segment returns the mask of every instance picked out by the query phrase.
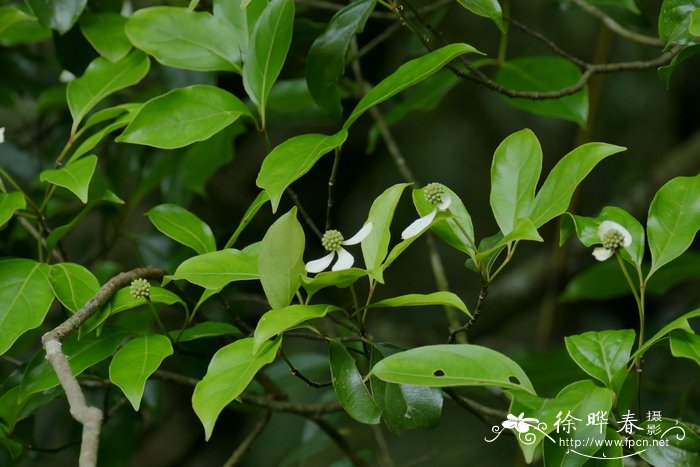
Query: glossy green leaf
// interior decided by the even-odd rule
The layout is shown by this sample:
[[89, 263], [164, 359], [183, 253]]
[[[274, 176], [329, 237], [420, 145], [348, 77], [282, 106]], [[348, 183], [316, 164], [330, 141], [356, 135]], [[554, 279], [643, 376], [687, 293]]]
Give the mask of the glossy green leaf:
[[374, 303], [368, 307], [372, 308], [426, 306], [435, 305], [441, 305], [456, 308], [471, 317], [472, 316], [464, 302], [454, 293], [445, 291], [440, 291], [429, 294], [409, 294], [382, 300]]
[[151, 209], [146, 214], [155, 227], [161, 232], [176, 241], [195, 250], [198, 254], [202, 254], [215, 251], [216, 247], [215, 239], [210, 227], [198, 217], [189, 211], [177, 205], [171, 204], [162, 204]]
[[700, 5], [691, 14], [690, 23], [688, 29], [690, 33], [695, 36], [700, 36]]
[[[62, 389], [57, 388], [53, 390], [49, 390], [40, 394], [35, 394], [20, 401], [21, 391], [21, 387], [17, 385], [6, 391], [0, 398], [0, 428], [4, 422], [12, 431], [18, 422], [32, 415], [38, 409], [42, 407], [63, 393]], [[5, 383], [9, 383], [9, 376]]]
[[107, 135], [115, 131], [125, 127], [130, 123], [140, 108], [142, 104], [137, 104], [127, 110], [128, 111], [118, 116], [114, 121], [95, 132], [86, 138], [75, 150], [68, 159], [71, 162], [80, 158], [84, 155], [91, 151], [99, 144], [100, 144]]
[[658, 68], [658, 73], [660, 78], [664, 83], [667, 89], [669, 89], [672, 74], [679, 65], [687, 60], [700, 53], [700, 43], [686, 46], [678, 53], [674, 56], [668, 64]]
[[539, 141], [533, 132], [527, 128], [507, 136], [497, 148], [494, 155], [491, 168], [491, 185], [490, 202], [497, 224], [505, 236], [512, 231], [517, 219], [525, 217], [530, 213], [532, 203], [534, 199], [536, 186], [540, 176], [542, 165], [542, 151]]
[[658, 26], [659, 36], [666, 45], [675, 44], [680, 44], [684, 45], [692, 43], [694, 39], [689, 29], [691, 24], [691, 18], [697, 8], [700, 8], [700, 0], [664, 0], [661, 6], [661, 10], [659, 14]]
[[466, 53], [481, 53], [467, 44], [453, 43], [404, 64], [393, 73], [379, 83], [362, 98], [342, 127], [347, 129], [363, 114], [370, 108], [390, 98], [405, 89], [418, 83], [431, 76], [448, 64], [455, 58]]
[[223, 21], [207, 12], [191, 11], [181, 7], [157, 6], [138, 10], [129, 18], [124, 31], [134, 47], [142, 50], [164, 65], [191, 70], [208, 71], [228, 71], [241, 72], [240, 61], [241, 57], [231, 28]]
[[305, 238], [303, 229], [296, 217], [296, 206], [287, 213], [274, 222], [263, 238], [260, 247], [258, 266], [261, 283], [265, 294], [272, 309], [282, 308], [289, 305], [301, 284], [301, 277], [305, 272], [303, 257], [305, 242]]
[[[63, 342], [62, 349], [68, 360], [73, 374], [77, 376], [87, 369], [108, 358], [121, 344], [128, 335], [128, 331], [118, 330], [106, 330], [99, 335], [83, 336], [79, 339], [77, 333], [67, 337]], [[30, 362], [25, 371], [22, 379], [20, 400], [23, 400], [33, 394], [47, 390], [60, 384], [53, 368], [45, 358], [43, 350]]]
[[41, 25], [47, 28], [53, 29], [62, 34], [68, 31], [78, 19], [87, 4], [87, 0], [66, 0], [56, 1], [34, 0], [25, 0], [38, 19]]
[[389, 188], [376, 198], [371, 207], [365, 224], [372, 223], [372, 229], [366, 238], [362, 241], [361, 246], [366, 268], [372, 278], [383, 283], [382, 273], [380, 266], [386, 257], [390, 240], [390, 229], [395, 209], [402, 194], [405, 188], [411, 184], [408, 183], [400, 183]]
[[700, 227], [700, 175], [693, 177], [677, 177], [667, 183], [658, 190], [650, 205], [647, 223], [647, 235], [652, 258], [652, 262], [648, 277], [660, 268], [679, 256], [688, 249]]
[[266, 191], [261, 191], [251, 203], [243, 215], [242, 218], [233, 234], [227, 242], [225, 248], [229, 248], [234, 245], [236, 241], [242, 232], [255, 216], [261, 207], [270, 200], [270, 199]]
[[150, 62], [147, 56], [138, 51], [134, 51], [114, 64], [105, 58], [99, 57], [92, 61], [82, 76], [68, 83], [66, 96], [73, 121], [72, 132], [76, 131], [80, 122], [94, 107], [108, 96], [120, 90], [134, 85], [142, 80], [150, 70]]
[[257, 353], [265, 344], [269, 340], [289, 329], [293, 328], [299, 324], [312, 319], [320, 318], [331, 312], [341, 310], [337, 307], [332, 305], [318, 304], [316, 305], [292, 305], [266, 312], [260, 319], [255, 330], [254, 337], [253, 352]]
[[85, 37], [100, 55], [112, 62], [117, 62], [123, 58], [128, 54], [132, 47], [126, 35], [124, 29], [127, 19], [119, 14], [107, 12], [99, 13], [85, 13], [80, 19], [80, 29]]
[[280, 73], [288, 52], [291, 42], [295, 8], [293, 0], [272, 0], [261, 14], [255, 26], [244, 61], [243, 82], [246, 92], [258, 109], [261, 119], [261, 125], [265, 129], [266, 120], [265, 111], [268, 97], [273, 85]]
[[27, 331], [38, 327], [43, 321], [54, 299], [54, 294], [48, 279], [49, 265], [26, 259], [5, 259], [0, 261], [0, 355], [4, 354], [12, 345], [18, 337]]
[[635, 333], [632, 329], [625, 330], [610, 330], [598, 332], [590, 332], [566, 337], [565, 342], [568, 353], [577, 365], [587, 373], [602, 382], [615, 392], [619, 391], [626, 375], [626, 367], [635, 339]]
[[683, 330], [675, 330], [670, 333], [670, 343], [671, 353], [676, 357], [681, 357], [693, 360], [700, 366], [700, 338], [697, 334], [688, 332]]
[[483, 251], [479, 251], [476, 258], [482, 260], [487, 259], [506, 245], [512, 242], [526, 240], [531, 241], [544, 242], [531, 220], [526, 218], [516, 220], [513, 230], [507, 235], [498, 241], [491, 247]]
[[244, 337], [243, 333], [235, 326], [231, 324], [223, 322], [206, 321], [187, 328], [183, 330], [178, 330], [170, 331], [169, 334], [172, 338], [178, 342], [186, 342], [205, 338], [209, 338], [223, 336], [233, 336], [237, 338], [241, 338]]
[[253, 338], [247, 338], [239, 340], [220, 349], [215, 353], [210, 362], [205, 377], [196, 385], [192, 398], [192, 406], [204, 427], [206, 440], [210, 438], [216, 421], [221, 411], [226, 406], [242, 393], [260, 369], [273, 361], [282, 341], [281, 337], [271, 342], [266, 342], [264, 346], [257, 354], [253, 355]]
[[[639, 423], [640, 429], [636, 431], [633, 437], [635, 452], [645, 461], [654, 466], [695, 466], [700, 465], [700, 435], [689, 426], [682, 423], [675, 419], [663, 418], [656, 421], [646, 421]], [[659, 432], [656, 436], [650, 436], [649, 431], [658, 427]]]
[[238, 49], [240, 57], [244, 57], [249, 45], [249, 39], [253, 32], [254, 27], [258, 19], [267, 5], [269, 0], [214, 0], [213, 11], [214, 16], [226, 23], [234, 41], [234, 45]]
[[320, 290], [333, 286], [339, 288], [346, 288], [353, 284], [359, 279], [367, 275], [367, 271], [363, 269], [354, 268], [337, 271], [325, 271], [317, 274], [312, 277], [302, 276], [302, 285], [309, 295], [313, 295]]
[[459, 3], [465, 8], [477, 15], [493, 20], [501, 31], [505, 30], [502, 14], [502, 11], [498, 0], [458, 0]]
[[337, 83], [344, 72], [347, 52], [352, 38], [363, 29], [365, 24], [376, 4], [376, 0], [357, 0], [339, 10], [329, 21], [327, 29], [313, 43], [308, 53], [306, 71], [306, 78], [311, 95], [322, 110], [329, 116], [335, 120], [339, 120], [342, 113], [341, 101]]
[[173, 275], [165, 277], [165, 282], [172, 280], [186, 280], [207, 289], [220, 290], [230, 282], [244, 280], [255, 280], [259, 278], [258, 267], [258, 258], [243, 251], [232, 249], [226, 249], [193, 257], [181, 263]]
[[114, 355], [109, 367], [109, 377], [112, 382], [119, 387], [132, 405], [134, 409], [138, 412], [145, 387], [146, 381], [151, 374], [156, 371], [164, 359], [173, 353], [173, 349], [169, 339], [162, 335], [153, 334], [137, 337], [131, 340]]
[[534, 390], [527, 376], [515, 362], [503, 354], [485, 347], [467, 344], [457, 345], [436, 345], [420, 347], [392, 355], [384, 359], [372, 368], [370, 374], [384, 381], [394, 383], [433, 387], [468, 386], [492, 386], [511, 389], [522, 389], [534, 394]]
[[[444, 241], [453, 247], [472, 256], [476, 255], [474, 240], [475, 235], [472, 220], [470, 215], [459, 196], [449, 188], [443, 185], [444, 193], [452, 199], [448, 211], [451, 217], [447, 217], [443, 222], [437, 222], [432, 225], [431, 230], [436, 234]], [[425, 199], [425, 188], [417, 190], [413, 190], [412, 194], [413, 202], [420, 216], [424, 216], [430, 213], [436, 207]]]
[[265, 190], [269, 195], [273, 211], [276, 211], [283, 193], [291, 184], [311, 169], [316, 162], [324, 155], [343, 144], [348, 135], [347, 131], [342, 131], [330, 136], [319, 134], [305, 134], [288, 139], [273, 149], [264, 160], [256, 182], [257, 186]]
[[9, 221], [17, 210], [24, 209], [26, 206], [26, 201], [23, 194], [19, 192], [13, 192], [9, 193], [0, 193], [0, 228]]
[[643, 354], [655, 344], [665, 337], [671, 332], [678, 329], [693, 333], [693, 331], [687, 320], [700, 317], [700, 309], [696, 309], [683, 315], [680, 317], [675, 319], [663, 327], [655, 334], [650, 338], [646, 340], [642, 346], [635, 351], [631, 358], [635, 358]]
[[354, 419], [365, 424], [378, 424], [380, 420], [380, 411], [364, 383], [362, 376], [358, 370], [354, 359], [345, 347], [335, 341], [331, 341], [329, 353], [333, 388], [344, 410]]
[[97, 163], [97, 156], [91, 155], [69, 163], [63, 168], [46, 170], [40, 174], [40, 180], [68, 189], [73, 193], [85, 204], [88, 200], [88, 195], [89, 185], [95, 170]]
[[69, 311], [76, 312], [80, 309], [96, 294], [100, 287], [99, 282], [91, 272], [81, 265], [73, 263], [60, 263], [51, 265], [49, 273], [49, 280], [54, 293], [56, 297]]
[[609, 156], [627, 150], [622, 147], [601, 143], [587, 143], [575, 149], [563, 157], [550, 172], [535, 198], [532, 211], [529, 217], [538, 228], [550, 220], [565, 212], [576, 189], [581, 182], [599, 162]]
[[233, 95], [217, 87], [205, 85], [194, 85], [189, 87], [176, 89], [150, 100], [143, 105], [138, 113], [121, 135], [114, 141], [151, 146], [166, 149], [172, 149], [182, 147], [198, 141], [203, 141], [236, 121], [239, 117], [251, 115], [246, 105]]
[[[517, 91], [540, 92], [556, 91], [576, 84], [581, 78], [581, 71], [579, 67], [564, 58], [556, 56], [533, 56], [516, 58], [505, 63], [500, 67], [496, 77], [496, 82], [506, 87]], [[588, 114], [588, 89], [585, 85], [583, 89], [573, 94], [555, 99], [535, 100], [519, 98], [505, 98], [508, 105], [540, 115], [562, 118], [576, 123], [582, 127], [586, 125]]]

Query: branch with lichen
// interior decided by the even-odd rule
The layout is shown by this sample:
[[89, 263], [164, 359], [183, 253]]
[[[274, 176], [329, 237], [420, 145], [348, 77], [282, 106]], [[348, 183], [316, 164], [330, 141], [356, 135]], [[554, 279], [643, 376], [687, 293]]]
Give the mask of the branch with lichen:
[[[99, 436], [103, 418], [103, 412], [98, 408], [87, 405], [83, 391], [76, 377], [71, 370], [68, 360], [62, 349], [62, 339], [76, 330], [95, 313], [120, 289], [138, 279], [151, 279], [158, 280], [162, 278], [165, 272], [160, 269], [153, 267], [145, 267], [118, 274], [103, 285], [95, 295], [80, 310], [58, 326], [42, 336], [42, 345], [46, 352], [46, 358], [53, 368], [66, 395], [72, 417], [83, 425], [83, 430], [79, 462], [80, 467], [90, 467], [96, 465], [99, 445]], [[139, 284], [143, 289], [143, 283]]]

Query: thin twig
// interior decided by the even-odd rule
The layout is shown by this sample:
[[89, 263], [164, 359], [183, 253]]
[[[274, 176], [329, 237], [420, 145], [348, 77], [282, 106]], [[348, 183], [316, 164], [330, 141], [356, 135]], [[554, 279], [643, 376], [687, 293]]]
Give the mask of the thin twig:
[[271, 417], [272, 412], [268, 409], [257, 423], [253, 429], [235, 450], [224, 464], [224, 467], [231, 467], [240, 465], [248, 451], [249, 451], [253, 444], [262, 433], [266, 427]]
[[473, 316], [469, 321], [462, 326], [454, 329], [450, 329], [447, 343], [451, 344], [455, 343], [459, 334], [463, 332], [467, 332], [475, 322], [480, 315], [481, 305], [483, 301], [486, 297], [488, 293], [488, 284], [482, 283], [479, 293], [478, 297], [477, 302], [472, 312]]
[[334, 202], [334, 188], [336, 181], [336, 177], [340, 159], [340, 148], [336, 148], [334, 152], [334, 160], [330, 175], [328, 181], [328, 187], [327, 206], [326, 215], [325, 230], [327, 231], [331, 229], [331, 213]]
[[282, 350], [280, 350], [280, 354], [282, 358], [285, 362], [289, 368], [292, 375], [300, 379], [309, 386], [315, 388], [321, 388], [331, 386], [333, 382], [329, 381], [324, 383], [319, 383], [314, 381], [310, 379], [304, 375], [295, 367]]
[[321, 239], [323, 234], [313, 220], [309, 215], [301, 203], [297, 194], [294, 190], [288, 187], [286, 190], [287, 193], [297, 207], [302, 217], [306, 223], [316, 236]]
[[553, 51], [572, 63], [584, 68], [589, 64], [564, 50], [553, 41], [539, 32], [532, 29], [528, 26], [510, 17], [506, 17], [505, 19], [514, 26], [521, 30], [523, 32], [535, 38], [544, 44]]
[[445, 388], [443, 391], [460, 406], [471, 412], [486, 424], [491, 424], [494, 420], [501, 421], [505, 420], [507, 416], [507, 412], [486, 406], [464, 396], [457, 394], [455, 390], [451, 388]]
[[637, 33], [622, 26], [602, 10], [584, 0], [570, 0], [580, 8], [599, 19], [603, 25], [615, 33], [624, 38], [634, 42], [655, 47], [663, 47], [664, 43], [658, 38]]
[[352, 447], [348, 441], [332, 424], [320, 417], [311, 417], [310, 419], [318, 425], [320, 429], [326, 433], [347, 456], [356, 467], [369, 467], [369, 464], [362, 459], [356, 450]]

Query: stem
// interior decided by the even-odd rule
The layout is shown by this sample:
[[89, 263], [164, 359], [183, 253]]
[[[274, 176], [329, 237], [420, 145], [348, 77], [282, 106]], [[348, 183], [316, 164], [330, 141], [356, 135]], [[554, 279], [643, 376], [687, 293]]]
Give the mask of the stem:
[[340, 157], [340, 148], [336, 148], [334, 152], [334, 160], [328, 182], [328, 194], [327, 201], [326, 218], [325, 229], [326, 231], [330, 230], [331, 226], [331, 212], [333, 205], [334, 201], [333, 194], [333, 190], [336, 180], [336, 176], [338, 168]]
[[271, 417], [272, 411], [270, 410], [266, 410], [251, 432], [248, 435], [236, 448], [229, 458], [224, 464], [224, 467], [231, 467], [239, 465], [243, 462], [245, 456], [259, 436], [260, 436], [266, 427]]
[[[500, 37], [499, 47], [498, 54], [498, 62], [503, 64], [506, 60], [506, 56], [509, 36], [509, 26], [508, 22], [504, 21], [503, 24], [504, 29]], [[509, 0], [502, 0], [501, 3], [503, 17], [509, 17]]]
[[[430, 234], [425, 237], [429, 247], [430, 261], [435, 281], [438, 289], [442, 291], [449, 291], [449, 285], [445, 271], [437, 249], [433, 235]], [[459, 328], [461, 324], [457, 310], [448, 306], [443, 306], [448, 323], [450, 328]], [[467, 343], [466, 335], [461, 334], [457, 336], [458, 343], [463, 344]]]
[[624, 263], [619, 253], [615, 251], [615, 256], [628, 284], [637, 304], [638, 310], [640, 310], [640, 318], [643, 311], [643, 306], [641, 302], [640, 297], [637, 292], [637, 288], [634, 284]]

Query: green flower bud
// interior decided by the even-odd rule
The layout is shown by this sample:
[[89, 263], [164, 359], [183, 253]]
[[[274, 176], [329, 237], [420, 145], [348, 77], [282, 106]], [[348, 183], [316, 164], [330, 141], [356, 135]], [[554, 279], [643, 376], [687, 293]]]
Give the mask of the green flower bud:
[[334, 251], [338, 251], [341, 247], [342, 243], [344, 239], [343, 235], [337, 230], [329, 230], [324, 233], [322, 240], [322, 244], [325, 249], [330, 252]]
[[146, 279], [139, 278], [132, 281], [130, 285], [130, 292], [133, 297], [137, 299], [142, 298], [148, 299], [150, 296], [150, 291], [151, 285]]
[[611, 229], [604, 233], [601, 239], [602, 241], [603, 247], [612, 250], [616, 250], [622, 247], [624, 243], [624, 235], [616, 229]]
[[443, 197], [445, 193], [445, 188], [442, 184], [438, 183], [431, 183], [426, 185], [424, 189], [424, 196], [426, 200], [430, 203], [434, 205], [438, 205], [443, 202]]

